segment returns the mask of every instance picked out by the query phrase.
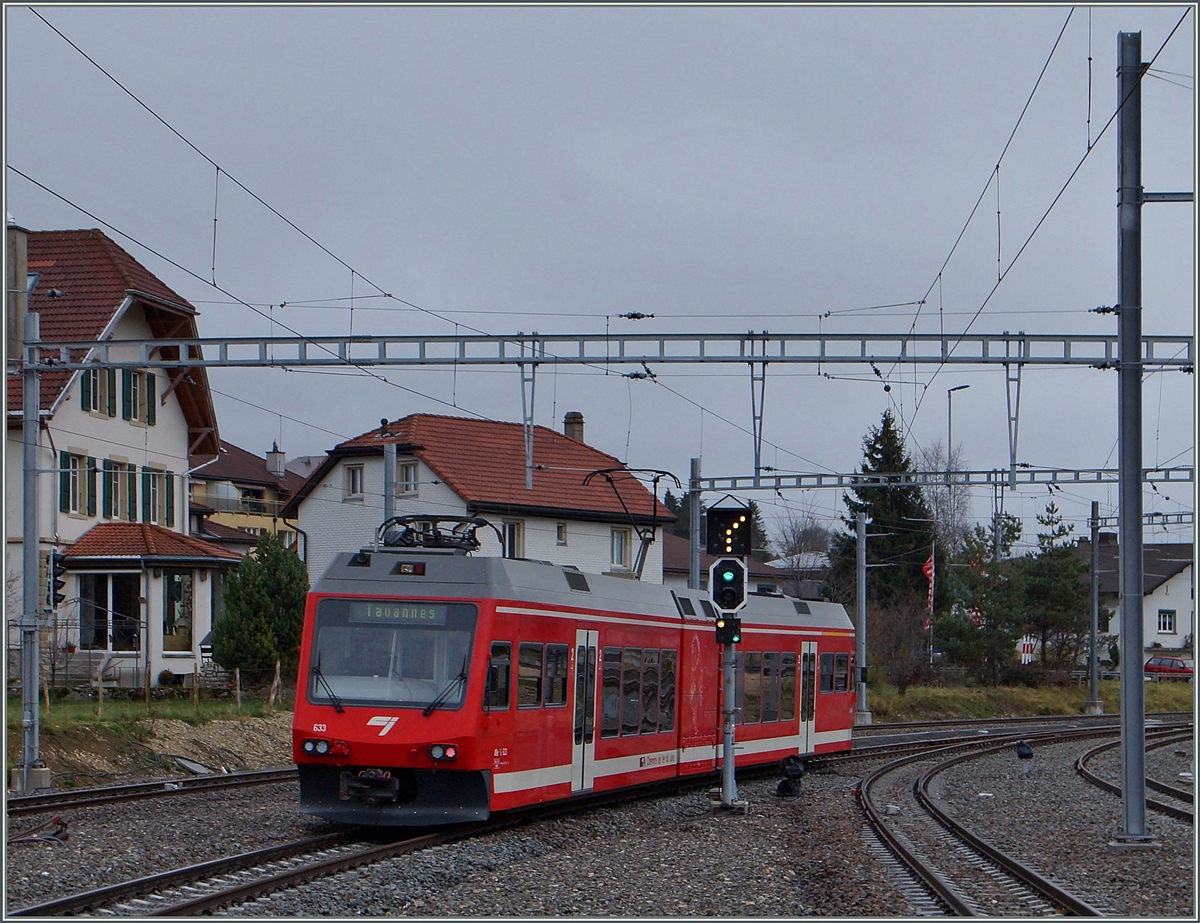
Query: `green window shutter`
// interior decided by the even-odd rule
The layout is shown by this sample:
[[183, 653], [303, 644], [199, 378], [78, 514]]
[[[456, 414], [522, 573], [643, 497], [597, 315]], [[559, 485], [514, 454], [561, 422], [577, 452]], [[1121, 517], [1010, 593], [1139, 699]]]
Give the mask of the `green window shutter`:
[[174, 526], [174, 476], [172, 471], [168, 470], [165, 474], [164, 482], [165, 486], [165, 512], [166, 526], [170, 528]]
[[151, 481], [152, 475], [150, 469], [143, 466], [142, 471], [142, 522], [151, 522]]
[[102, 463], [102, 517], [110, 520], [113, 516], [113, 505], [112, 498], [114, 482], [114, 468], [111, 460], [105, 459]]
[[136, 470], [134, 465], [129, 464], [126, 471], [127, 483], [126, 494], [128, 498], [128, 504], [127, 517], [128, 521], [133, 522], [137, 520], [137, 489]]
[[107, 415], [110, 417], [116, 417], [116, 398], [117, 394], [116, 373], [116, 369], [111, 368], [106, 370], [107, 386]]
[[87, 498], [86, 507], [87, 515], [91, 516], [95, 516], [97, 507], [96, 499], [97, 491], [97, 468], [95, 459], [89, 456], [87, 459]]
[[60, 512], [69, 512], [70, 496], [70, 477], [69, 466], [70, 458], [69, 453], [65, 451], [60, 451]]
[[88, 369], [83, 369], [80, 374], [80, 383], [81, 405], [82, 409], [86, 412], [91, 410], [92, 406], [92, 372]]
[[122, 418], [126, 420], [131, 420], [133, 415], [132, 400], [132, 386], [133, 371], [129, 369], [122, 369]]
[[156, 421], [156, 412], [155, 375], [151, 372], [146, 372], [146, 423], [149, 425], [155, 425]]

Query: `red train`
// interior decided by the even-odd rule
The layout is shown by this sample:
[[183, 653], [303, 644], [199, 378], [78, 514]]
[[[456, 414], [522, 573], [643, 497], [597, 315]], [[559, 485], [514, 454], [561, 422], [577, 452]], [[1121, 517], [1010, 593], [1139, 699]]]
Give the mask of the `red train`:
[[[470, 556], [481, 520], [455, 520], [454, 529], [402, 519], [383, 524], [375, 546], [338, 556], [308, 596], [293, 731], [294, 757], [299, 768], [302, 811], [345, 823], [422, 826], [485, 819], [491, 812], [674, 777], [715, 773], [721, 767], [721, 682], [712, 608], [705, 594], [592, 574], [546, 562]], [[737, 648], [738, 767], [849, 749], [855, 708], [853, 627], [841, 605], [752, 594], [742, 616], [742, 642]]]

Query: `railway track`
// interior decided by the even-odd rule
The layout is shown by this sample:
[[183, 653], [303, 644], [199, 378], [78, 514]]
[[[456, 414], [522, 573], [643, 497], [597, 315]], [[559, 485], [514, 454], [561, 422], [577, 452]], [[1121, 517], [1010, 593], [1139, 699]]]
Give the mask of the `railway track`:
[[76, 790], [24, 795], [9, 795], [6, 800], [6, 809], [9, 817], [38, 813], [55, 812], [69, 808], [84, 807], [108, 803], [213, 791], [231, 788], [295, 780], [298, 776], [295, 768], [244, 771], [225, 774], [217, 774]]
[[963, 916], [1111, 915], [1111, 908], [1096, 907], [971, 832], [940, 808], [929, 792], [935, 776], [954, 765], [992, 751], [1008, 749], [1020, 739], [1057, 743], [1104, 734], [1111, 729], [1095, 727], [993, 736], [988, 739], [948, 745], [894, 759], [868, 774], [859, 787], [859, 799], [876, 835], [906, 871], [914, 884], [906, 889], [918, 912], [929, 914], [937, 912]]
[[[1193, 792], [1166, 784], [1156, 779], [1146, 778], [1146, 784], [1148, 788], [1172, 798], [1176, 804], [1148, 797], [1145, 802], [1148, 808], [1189, 823], [1194, 823], [1194, 811], [1184, 807], [1179, 803], [1193, 804]], [[1097, 756], [1120, 745], [1118, 741], [1100, 745], [1082, 753], [1076, 762], [1076, 770], [1085, 780], [1120, 797], [1122, 790], [1120, 785], [1098, 775], [1088, 768], [1088, 763]], [[1182, 734], [1164, 733], [1155, 737], [1147, 745], [1147, 750], [1171, 745], [1193, 739], [1192, 731]]]

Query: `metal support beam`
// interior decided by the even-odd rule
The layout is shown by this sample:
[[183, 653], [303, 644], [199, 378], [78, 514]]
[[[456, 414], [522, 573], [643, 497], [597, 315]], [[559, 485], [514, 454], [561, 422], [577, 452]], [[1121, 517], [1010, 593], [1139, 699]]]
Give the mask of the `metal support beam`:
[[[1014, 474], [1009, 470], [984, 470], [923, 472], [917, 471], [870, 474], [854, 473], [810, 473], [786, 475], [732, 476], [702, 479], [699, 486], [702, 490], [727, 492], [760, 489], [776, 490], [797, 489], [887, 487], [963, 486], [979, 487], [1010, 486]], [[1118, 481], [1118, 469], [1043, 469], [1030, 467], [1016, 469], [1015, 480], [1017, 486], [1071, 485], [1075, 486], [1112, 484]], [[1194, 481], [1194, 470], [1190, 467], [1143, 469], [1142, 480], [1146, 483], [1183, 483]]]
[[[749, 361], [807, 365], [848, 365], [891, 364], [937, 366], [1011, 365], [1116, 367], [1118, 337], [1110, 335], [1043, 334], [948, 334], [726, 333], [591, 335], [534, 333], [530, 335], [354, 336], [193, 338], [53, 341], [59, 355], [43, 360], [39, 369], [77, 369], [90, 366], [142, 369], [194, 367], [341, 367], [498, 366], [528, 363], [530, 358], [570, 365], [633, 365], [744, 364]], [[1194, 341], [1192, 335], [1147, 336], [1142, 337], [1142, 360], [1146, 368], [1191, 370], [1194, 365]], [[160, 353], [174, 346], [180, 358], [164, 359]]]
[[856, 559], [857, 566], [856, 623], [856, 656], [858, 671], [856, 715], [855, 725], [870, 725], [873, 719], [869, 707], [867, 693], [867, 597], [866, 582], [867, 570], [866, 547], [867, 536], [865, 512], [857, 512], [856, 517], [857, 538]]
[[[1014, 365], [1005, 362], [1006, 392], [1009, 450], [1010, 489], [1016, 489], [1017, 449], [1022, 362], [1018, 362]], [[1016, 343], [1018, 350], [1022, 349], [1024, 344]], [[1024, 359], [1023, 354], [1019, 358]]]
[[395, 442], [391, 441], [384, 444], [383, 508], [385, 521], [391, 519], [395, 513], [397, 463], [397, 448]]
[[1141, 341], [1141, 112], [1140, 83], [1143, 71], [1140, 33], [1118, 33], [1118, 293], [1119, 312], [1118, 417], [1120, 604], [1121, 742], [1122, 825], [1112, 846], [1117, 849], [1156, 847], [1146, 828], [1145, 743], [1145, 718], [1142, 653], [1144, 644], [1143, 611], [1142, 472]]
[[23, 371], [23, 410], [22, 433], [23, 444], [22, 577], [22, 604], [20, 624], [21, 644], [22, 724], [22, 750], [20, 790], [27, 791], [32, 788], [43, 764], [39, 749], [39, 719], [40, 649], [39, 622], [41, 591], [39, 576], [40, 533], [38, 468], [37, 463], [40, 421], [40, 374], [37, 368], [40, 314], [29, 312], [24, 317], [25, 363]]
[[1099, 695], [1099, 667], [1098, 634], [1100, 599], [1099, 589], [1100, 563], [1099, 548], [1100, 534], [1099, 501], [1092, 501], [1089, 523], [1090, 529], [1090, 619], [1089, 646], [1089, 695], [1086, 703], [1087, 713], [1091, 715], [1104, 715], [1103, 704]]
[[[520, 361], [518, 365], [520, 373], [522, 408], [522, 416], [525, 450], [526, 490], [533, 490], [533, 449], [535, 380], [537, 361]], [[537, 348], [536, 340], [532, 341], [522, 341], [520, 354], [523, 360], [527, 355], [531, 358], [535, 355]], [[536, 339], [536, 330], [533, 335]]]
[[[756, 479], [762, 471], [761, 454], [763, 435], [763, 414], [765, 398], [765, 386], [767, 365], [767, 361], [753, 362], [749, 363], [751, 382], [751, 391], [754, 471]], [[765, 356], [767, 347], [764, 330], [764, 339], [757, 343], [753, 339], [750, 343], [751, 355], [755, 354], [757, 348], [761, 349], [761, 355]]]
[[690, 460], [689, 491], [689, 566], [688, 589], [700, 590], [701, 517], [701, 459], [697, 457]]

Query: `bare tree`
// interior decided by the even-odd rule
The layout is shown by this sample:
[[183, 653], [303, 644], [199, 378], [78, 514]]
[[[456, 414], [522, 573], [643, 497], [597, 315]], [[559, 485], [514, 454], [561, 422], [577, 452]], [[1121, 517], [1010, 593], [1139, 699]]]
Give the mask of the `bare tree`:
[[[951, 555], [962, 548], [964, 540], [970, 528], [971, 498], [965, 479], [963, 483], [928, 485], [923, 488], [925, 498], [935, 522], [939, 541]], [[959, 449], [952, 450], [948, 462], [944, 444], [939, 440], [931, 443], [920, 451], [920, 463], [922, 470], [930, 472], [954, 472], [963, 470], [963, 460]]]
[[832, 536], [831, 530], [825, 526], [812, 505], [798, 509], [789, 508], [786, 517], [777, 523], [778, 539], [775, 545], [779, 550], [782, 558], [790, 562], [785, 572], [793, 585], [788, 592], [801, 597], [818, 595], [827, 575], [827, 566], [814, 567], [814, 555], [828, 555]]

